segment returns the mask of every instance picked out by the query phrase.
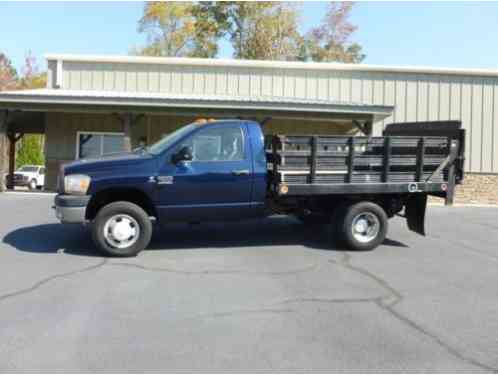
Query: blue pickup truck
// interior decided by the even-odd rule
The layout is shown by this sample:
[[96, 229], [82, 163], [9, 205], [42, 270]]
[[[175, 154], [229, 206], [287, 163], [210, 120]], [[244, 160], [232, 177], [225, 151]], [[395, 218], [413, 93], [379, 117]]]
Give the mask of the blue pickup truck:
[[385, 240], [389, 218], [404, 211], [410, 229], [423, 234], [427, 194], [452, 199], [455, 185], [463, 180], [463, 164], [464, 134], [458, 122], [394, 124], [387, 127], [383, 137], [291, 135], [264, 135], [260, 123], [244, 120], [220, 120], [186, 125], [152, 145], [136, 149], [131, 152], [106, 156], [98, 159], [79, 160], [62, 166], [58, 178], [58, 194], [55, 198], [56, 215], [62, 223], [84, 223], [89, 225], [95, 245], [108, 256], [134, 256], [147, 247], [151, 239], [153, 226], [171, 222], [233, 221], [275, 214], [292, 215], [305, 223], [328, 225], [333, 238], [351, 250], [371, 250]]

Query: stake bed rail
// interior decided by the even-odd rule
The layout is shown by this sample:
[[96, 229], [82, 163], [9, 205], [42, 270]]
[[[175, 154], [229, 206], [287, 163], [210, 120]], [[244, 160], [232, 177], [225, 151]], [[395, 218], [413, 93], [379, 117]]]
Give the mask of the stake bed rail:
[[427, 193], [444, 197], [451, 203], [455, 185], [463, 181], [464, 132], [459, 121], [435, 122], [392, 124], [387, 126], [382, 137], [294, 135], [290, 136], [277, 135], [266, 138], [268, 167], [274, 191], [280, 195], [374, 194], [405, 193]]

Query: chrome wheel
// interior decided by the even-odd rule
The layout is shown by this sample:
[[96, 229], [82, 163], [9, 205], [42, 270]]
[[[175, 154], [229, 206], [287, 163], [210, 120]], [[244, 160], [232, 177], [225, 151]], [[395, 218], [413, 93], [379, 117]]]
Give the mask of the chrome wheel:
[[132, 216], [124, 214], [118, 214], [110, 217], [105, 223], [103, 231], [104, 237], [107, 243], [112, 247], [121, 249], [129, 247], [136, 243], [140, 236], [140, 227], [137, 221]]
[[363, 243], [367, 243], [373, 240], [378, 236], [380, 229], [380, 221], [376, 215], [372, 213], [368, 212], [363, 212], [354, 217], [352, 224], [352, 234], [355, 239], [359, 242]]

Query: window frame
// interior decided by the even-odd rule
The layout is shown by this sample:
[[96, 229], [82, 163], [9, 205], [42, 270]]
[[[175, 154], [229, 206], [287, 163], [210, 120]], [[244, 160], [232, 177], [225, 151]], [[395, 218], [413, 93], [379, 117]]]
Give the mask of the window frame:
[[[124, 137], [126, 133], [122, 132], [117, 132], [87, 131], [77, 131], [76, 136], [76, 155], [75, 160], [80, 160], [80, 155], [79, 157], [80, 149], [80, 135], [103, 135], [101, 136], [110, 135], [120, 135]], [[103, 154], [103, 142], [101, 142], [100, 147], [101, 154], [99, 156], [100, 158]]]
[[246, 139], [247, 135], [246, 134], [245, 127], [237, 124], [229, 125], [224, 124], [220, 125], [210, 126], [208, 125], [204, 127], [200, 126], [200, 128], [185, 138], [184, 140], [188, 140], [196, 136], [203, 130], [225, 128], [229, 126], [232, 126], [236, 128], [241, 132], [242, 138], [243, 155], [242, 159], [232, 160], [193, 160], [189, 163], [207, 163], [238, 162], [247, 161], [247, 154]]

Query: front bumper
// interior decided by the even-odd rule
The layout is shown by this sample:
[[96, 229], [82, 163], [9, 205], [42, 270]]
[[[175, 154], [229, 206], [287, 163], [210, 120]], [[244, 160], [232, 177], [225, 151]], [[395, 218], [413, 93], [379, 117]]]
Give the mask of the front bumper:
[[85, 216], [88, 203], [90, 200], [90, 196], [86, 196], [68, 195], [60, 194], [55, 197], [54, 202], [55, 203], [54, 208], [56, 212], [56, 217], [63, 223], [82, 223], [86, 222]]

